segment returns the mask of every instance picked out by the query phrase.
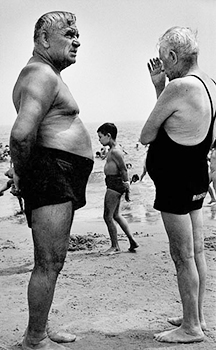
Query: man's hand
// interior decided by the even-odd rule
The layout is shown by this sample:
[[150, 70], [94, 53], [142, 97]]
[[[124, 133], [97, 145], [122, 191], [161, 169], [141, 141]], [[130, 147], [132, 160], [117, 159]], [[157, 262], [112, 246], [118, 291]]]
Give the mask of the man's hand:
[[158, 88], [162, 92], [163, 88], [164, 90], [166, 78], [164, 71], [163, 64], [159, 58], [152, 58], [154, 59], [150, 59], [149, 63], [147, 64], [150, 75], [153, 83], [157, 91]]

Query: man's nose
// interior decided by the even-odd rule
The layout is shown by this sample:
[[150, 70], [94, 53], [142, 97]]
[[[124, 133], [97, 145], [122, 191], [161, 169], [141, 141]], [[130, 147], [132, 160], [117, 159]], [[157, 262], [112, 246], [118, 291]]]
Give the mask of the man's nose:
[[81, 45], [77, 38], [76, 38], [74, 39], [73, 40], [72, 45], [76, 47], [79, 47]]

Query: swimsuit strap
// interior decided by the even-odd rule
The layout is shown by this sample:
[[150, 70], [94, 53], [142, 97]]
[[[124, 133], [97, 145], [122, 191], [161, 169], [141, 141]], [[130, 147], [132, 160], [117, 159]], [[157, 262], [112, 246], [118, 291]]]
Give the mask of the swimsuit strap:
[[[186, 75], [189, 76], [193, 76], [200, 80], [203, 84], [206, 90], [210, 101], [211, 109], [212, 120], [214, 120], [216, 115], [216, 112], [214, 116], [213, 112], [214, 114], [213, 109], [213, 104], [211, 96], [207, 87], [205, 83], [199, 76], [192, 74], [190, 75]], [[216, 84], [214, 81], [214, 80], [212, 81]]]

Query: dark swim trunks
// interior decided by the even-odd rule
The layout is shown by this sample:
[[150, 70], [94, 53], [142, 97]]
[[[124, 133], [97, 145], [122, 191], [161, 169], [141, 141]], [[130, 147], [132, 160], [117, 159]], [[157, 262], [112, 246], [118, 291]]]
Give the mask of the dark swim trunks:
[[158, 134], [155, 140], [150, 144], [146, 161], [147, 170], [156, 187], [156, 196], [154, 204], [154, 208], [160, 211], [176, 214], [186, 214], [190, 212], [201, 208], [208, 189], [209, 182], [207, 158], [211, 143], [214, 118], [213, 113], [213, 107], [210, 95], [204, 83], [211, 105], [212, 117], [210, 126], [207, 135], [203, 141], [197, 145], [189, 146], [182, 145], [175, 142], [170, 138], [162, 126], [159, 130]]
[[122, 195], [125, 191], [125, 187], [124, 185], [121, 177], [117, 175], [106, 175], [105, 181], [107, 188], [115, 191]]
[[85, 192], [88, 179], [93, 167], [93, 161], [88, 158], [83, 157], [56, 149], [40, 147], [34, 151], [34, 155], [21, 178], [20, 184], [21, 194], [24, 199], [25, 205], [25, 212], [29, 227], [31, 227], [31, 211], [43, 206], [64, 203], [72, 200], [74, 211], [84, 206], [86, 202]]

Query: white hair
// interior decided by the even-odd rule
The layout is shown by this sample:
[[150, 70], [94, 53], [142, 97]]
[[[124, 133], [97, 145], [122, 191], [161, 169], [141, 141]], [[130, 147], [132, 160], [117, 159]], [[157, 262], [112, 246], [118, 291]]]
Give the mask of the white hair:
[[188, 27], [184, 27], [174, 26], [169, 29], [159, 38], [159, 42], [158, 43], [159, 47], [163, 47], [168, 48], [176, 52], [176, 53], [180, 58], [188, 60], [188, 59], [197, 58], [199, 51], [199, 49], [197, 39], [197, 31], [194, 31]]

